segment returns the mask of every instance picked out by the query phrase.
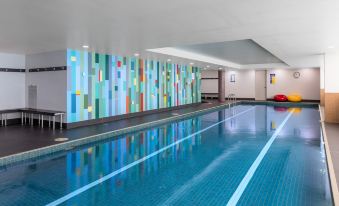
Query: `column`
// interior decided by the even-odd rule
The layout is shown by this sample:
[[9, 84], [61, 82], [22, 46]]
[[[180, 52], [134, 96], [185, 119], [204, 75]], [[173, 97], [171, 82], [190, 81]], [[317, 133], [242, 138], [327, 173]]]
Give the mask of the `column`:
[[219, 70], [218, 73], [218, 98], [219, 102], [225, 102], [225, 71], [221, 70]]
[[324, 75], [325, 79], [324, 84], [325, 87], [324, 92], [324, 97], [325, 121], [331, 123], [339, 123], [339, 53], [326, 53], [325, 56], [325, 68]]

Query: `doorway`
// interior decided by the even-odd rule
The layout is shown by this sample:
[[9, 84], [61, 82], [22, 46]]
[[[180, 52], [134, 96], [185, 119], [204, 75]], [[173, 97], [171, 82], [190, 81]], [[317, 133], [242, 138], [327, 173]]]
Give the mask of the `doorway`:
[[28, 88], [28, 107], [31, 108], [37, 108], [37, 86], [35, 85], [29, 85]]
[[257, 70], [259, 71], [255, 71], [255, 100], [266, 100], [266, 81], [267, 83], [266, 76], [266, 70]]

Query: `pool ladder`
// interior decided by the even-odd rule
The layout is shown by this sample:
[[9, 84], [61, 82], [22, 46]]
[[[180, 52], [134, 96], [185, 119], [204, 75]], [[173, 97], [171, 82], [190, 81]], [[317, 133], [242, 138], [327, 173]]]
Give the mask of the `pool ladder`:
[[236, 95], [232, 93], [228, 95], [227, 99], [229, 104], [232, 105], [234, 103], [235, 104], [237, 100], [236, 97]]

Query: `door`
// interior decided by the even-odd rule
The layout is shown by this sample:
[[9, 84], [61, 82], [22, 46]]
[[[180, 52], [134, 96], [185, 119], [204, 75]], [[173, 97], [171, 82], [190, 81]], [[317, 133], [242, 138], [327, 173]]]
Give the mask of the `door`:
[[259, 71], [255, 71], [255, 100], [266, 100], [266, 72], [265, 70], [261, 70]]
[[31, 108], [37, 108], [37, 86], [35, 85], [29, 85], [28, 88], [28, 107]]

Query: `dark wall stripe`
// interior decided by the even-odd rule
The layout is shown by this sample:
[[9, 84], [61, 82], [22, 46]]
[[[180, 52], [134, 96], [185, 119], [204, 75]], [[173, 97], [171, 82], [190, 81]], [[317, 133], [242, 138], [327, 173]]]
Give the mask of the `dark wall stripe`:
[[201, 78], [201, 80], [218, 80], [218, 78]]
[[0, 72], [25, 72], [25, 69], [21, 69], [9, 68], [0, 68]]
[[[54, 71], [58, 71], [67, 70], [67, 66], [61, 66], [59, 67], [52, 67], [40, 68], [36, 68], [28, 69], [28, 72], [39, 72]], [[24, 72], [27, 70], [25, 69], [9, 68], [0, 68], [0, 72]]]
[[29, 72], [39, 72], [54, 71], [58, 71], [67, 70], [67, 66], [61, 66], [59, 67], [53, 67], [41, 68], [37, 68], [29, 69]]

